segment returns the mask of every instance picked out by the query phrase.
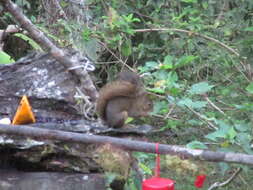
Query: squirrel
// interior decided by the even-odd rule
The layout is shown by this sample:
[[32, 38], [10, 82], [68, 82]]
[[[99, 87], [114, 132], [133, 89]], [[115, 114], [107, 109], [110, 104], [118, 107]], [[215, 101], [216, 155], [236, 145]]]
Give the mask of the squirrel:
[[118, 76], [116, 80], [108, 83], [104, 86], [103, 86], [99, 92], [99, 96], [97, 101], [97, 105], [96, 109], [100, 117], [109, 127], [117, 128], [124, 127], [125, 121], [128, 117], [132, 117], [136, 118], [149, 115], [147, 113], [153, 110], [153, 104], [151, 100], [148, 96], [148, 94], [145, 90], [140, 78], [136, 73], [128, 71], [122, 71]]

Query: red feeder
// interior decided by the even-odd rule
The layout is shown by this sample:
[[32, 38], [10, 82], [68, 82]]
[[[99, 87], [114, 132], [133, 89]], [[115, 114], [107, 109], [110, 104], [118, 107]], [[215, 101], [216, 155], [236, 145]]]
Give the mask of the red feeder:
[[156, 152], [157, 154], [156, 161], [155, 176], [149, 179], [144, 180], [142, 184], [142, 190], [174, 190], [174, 181], [170, 179], [164, 178], [160, 178], [160, 156], [158, 151], [158, 147], [159, 145], [157, 142], [156, 147]]
[[142, 185], [142, 190], [174, 190], [174, 181], [170, 179], [157, 177], [153, 177], [153, 178], [148, 179], [143, 182]]

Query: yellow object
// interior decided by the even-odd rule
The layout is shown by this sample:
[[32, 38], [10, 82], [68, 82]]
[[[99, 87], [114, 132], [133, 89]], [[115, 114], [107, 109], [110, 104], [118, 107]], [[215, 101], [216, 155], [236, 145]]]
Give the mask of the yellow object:
[[35, 118], [28, 100], [27, 96], [24, 95], [21, 100], [19, 106], [13, 119], [12, 124], [17, 125], [24, 124], [35, 123]]

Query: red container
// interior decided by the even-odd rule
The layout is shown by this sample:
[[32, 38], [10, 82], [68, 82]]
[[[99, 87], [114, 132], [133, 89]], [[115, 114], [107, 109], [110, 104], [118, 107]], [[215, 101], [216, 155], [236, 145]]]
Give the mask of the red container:
[[202, 188], [205, 180], [206, 179], [206, 175], [198, 175], [196, 178], [195, 183], [195, 187], [198, 188]]
[[143, 181], [142, 186], [142, 190], [174, 190], [174, 181], [170, 179], [157, 177], [153, 177], [149, 179]]

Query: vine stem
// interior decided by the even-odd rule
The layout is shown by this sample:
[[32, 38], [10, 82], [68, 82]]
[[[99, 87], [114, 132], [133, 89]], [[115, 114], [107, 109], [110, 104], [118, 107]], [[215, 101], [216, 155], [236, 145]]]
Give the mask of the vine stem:
[[161, 31], [167, 31], [176, 32], [185, 33], [191, 36], [197, 36], [213, 42], [214, 42], [219, 45], [223, 47], [238, 57], [241, 55], [236, 51], [236, 50], [232, 48], [220, 41], [214, 38], [210, 37], [206, 35], [200, 34], [200, 33], [187, 30], [182, 29], [170, 28], [152, 28], [150, 29], [137, 29], [133, 31], [138, 32], [144, 32]]

